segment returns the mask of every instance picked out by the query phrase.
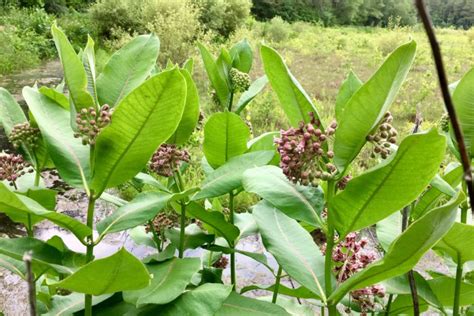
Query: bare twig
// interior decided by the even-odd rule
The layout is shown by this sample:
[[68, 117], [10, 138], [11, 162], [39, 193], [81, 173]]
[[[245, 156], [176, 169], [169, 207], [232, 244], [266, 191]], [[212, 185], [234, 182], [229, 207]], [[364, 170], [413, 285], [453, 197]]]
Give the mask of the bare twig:
[[33, 275], [31, 263], [32, 263], [32, 255], [31, 251], [29, 251], [24, 254], [23, 259], [24, 262], [26, 266], [27, 279], [28, 287], [29, 300], [30, 310], [30, 315], [32, 316], [36, 316], [37, 314], [36, 303], [36, 289], [34, 275]]
[[422, 22], [426, 31], [431, 47], [438, 75], [441, 90], [445, 105], [453, 130], [459, 151], [464, 173], [464, 179], [467, 187], [470, 203], [471, 204], [474, 199], [473, 181], [469, 155], [466, 148], [461, 128], [458, 120], [453, 102], [449, 91], [449, 87], [439, 44], [436, 38], [435, 31], [423, 0], [415, 0], [416, 6]]

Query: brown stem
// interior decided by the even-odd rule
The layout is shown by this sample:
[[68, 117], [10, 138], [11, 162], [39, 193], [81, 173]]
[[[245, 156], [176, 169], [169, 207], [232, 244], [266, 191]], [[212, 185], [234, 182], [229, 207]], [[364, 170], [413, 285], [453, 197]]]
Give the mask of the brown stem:
[[459, 151], [464, 173], [464, 178], [467, 188], [470, 202], [474, 201], [473, 181], [469, 155], [466, 148], [461, 128], [458, 120], [453, 102], [449, 91], [449, 87], [440, 49], [430, 17], [427, 11], [426, 6], [423, 0], [415, 0], [417, 9], [427, 34], [431, 47], [438, 75], [441, 90], [445, 105], [453, 130]]

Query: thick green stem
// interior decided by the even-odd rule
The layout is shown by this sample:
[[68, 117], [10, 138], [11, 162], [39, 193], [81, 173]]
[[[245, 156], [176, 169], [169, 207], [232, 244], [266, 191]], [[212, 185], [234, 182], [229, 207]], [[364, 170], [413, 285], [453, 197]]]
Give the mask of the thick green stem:
[[180, 228], [180, 237], [179, 254], [179, 258], [183, 258], [184, 254], [185, 238], [185, 232], [186, 208], [186, 204], [183, 202], [181, 202], [181, 209]]
[[[95, 200], [92, 190], [90, 193], [87, 214], [87, 226], [93, 231], [94, 215]], [[86, 262], [87, 264], [93, 260], [93, 251], [94, 247], [93, 234], [91, 234], [87, 239]], [[92, 295], [86, 294], [85, 297], [85, 316], [92, 316]]]
[[280, 283], [281, 279], [282, 272], [282, 268], [280, 265], [276, 276], [276, 278], [273, 292], [272, 303], [274, 303], [275, 304], [277, 300]]
[[[325, 293], [328, 298], [333, 291], [332, 282], [332, 255], [334, 246], [335, 230], [334, 226], [332, 222], [331, 210], [328, 208], [327, 215], [328, 232], [326, 236], [327, 244], [326, 242], [325, 263]], [[328, 205], [332, 199], [335, 193], [335, 188], [336, 182], [332, 181], [328, 181], [327, 188], [326, 205]], [[335, 304], [328, 304], [328, 311], [330, 316], [337, 315], [337, 310]]]
[[[235, 291], [236, 285], [236, 281], [235, 260], [235, 252], [231, 252], [230, 257], [231, 282]], [[234, 225], [234, 193], [232, 190], [229, 194], [229, 212], [230, 210], [229, 218], [229, 222]], [[233, 245], [229, 245], [233, 248], [236, 247]]]

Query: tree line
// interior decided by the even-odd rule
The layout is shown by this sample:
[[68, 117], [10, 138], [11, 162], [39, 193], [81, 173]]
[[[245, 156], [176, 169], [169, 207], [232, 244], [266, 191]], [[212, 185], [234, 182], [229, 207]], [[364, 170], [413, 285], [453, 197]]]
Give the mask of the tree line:
[[[301, 21], [318, 22], [327, 25], [341, 25], [388, 26], [392, 23], [403, 25], [412, 25], [417, 23], [417, 17], [412, 0], [253, 0], [252, 14], [259, 20], [267, 20], [279, 15], [288, 22]], [[427, 4], [433, 19], [434, 24], [438, 26], [453, 26], [468, 29], [474, 24], [474, 0], [427, 0]]]

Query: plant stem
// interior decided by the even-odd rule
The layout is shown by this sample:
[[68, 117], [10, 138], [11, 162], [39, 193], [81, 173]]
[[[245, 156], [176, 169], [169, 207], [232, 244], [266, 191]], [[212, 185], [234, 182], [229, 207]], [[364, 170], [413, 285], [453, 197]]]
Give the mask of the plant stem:
[[179, 258], [183, 258], [184, 254], [185, 238], [185, 232], [186, 208], [186, 204], [183, 202], [181, 202], [181, 209], [180, 228], [180, 237], [179, 254]]
[[[87, 212], [87, 226], [93, 231], [94, 215], [95, 200], [92, 190], [90, 193]], [[88, 238], [87, 248], [86, 255], [86, 263], [92, 262], [93, 258], [93, 248], [94, 250], [93, 232]], [[92, 295], [86, 293], [85, 298], [85, 316], [92, 316]]]
[[[236, 281], [235, 260], [235, 252], [231, 252], [230, 256], [231, 262], [230, 261], [231, 279], [231, 283], [233, 287], [235, 291], [236, 285]], [[229, 222], [234, 225], [234, 193], [232, 190], [229, 194], [229, 211], [230, 209]], [[228, 245], [234, 250], [235, 246], [236, 245]]]
[[441, 90], [445, 105], [451, 124], [458, 147], [464, 174], [464, 180], [466, 184], [470, 202], [474, 201], [474, 193], [472, 172], [469, 155], [464, 141], [464, 137], [461, 128], [451, 96], [447, 76], [445, 70], [440, 48], [431, 20], [423, 0], [416, 0], [416, 6], [421, 19], [427, 34], [431, 47], [438, 75]]
[[153, 220], [149, 220], [148, 223], [149, 226], [153, 236], [153, 240], [155, 243], [157, 247], [158, 251], [162, 252], [161, 251], [161, 241], [155, 229], [153, 224]]
[[228, 111], [231, 112], [232, 112], [233, 101], [234, 93], [235, 92], [231, 92], [230, 95], [228, 107]]
[[33, 273], [31, 263], [32, 265], [32, 253], [33, 252], [29, 251], [24, 254], [23, 258], [24, 264], [25, 262], [27, 276], [28, 290], [29, 297], [30, 313], [31, 316], [36, 316], [37, 314], [36, 301], [36, 281], [35, 281]]
[[[334, 226], [332, 222], [331, 212], [328, 207], [327, 213], [327, 217], [328, 231], [326, 238], [325, 267], [325, 293], [328, 298], [333, 291], [331, 274], [332, 276], [332, 255], [334, 246], [335, 230]], [[334, 195], [336, 187], [335, 188], [336, 182], [331, 180], [327, 182], [327, 191], [326, 204], [328, 206]], [[330, 316], [337, 315], [336, 304], [329, 304], [327, 307]]]
[[393, 298], [393, 294], [390, 294], [388, 300], [385, 310], [385, 316], [389, 316], [392, 302]]
[[276, 278], [273, 292], [272, 303], [276, 304], [278, 294], [279, 288], [282, 272], [282, 268], [280, 265], [276, 276]]
[[[413, 270], [411, 270], [407, 273], [408, 283], [409, 281], [410, 291], [411, 295], [413, 304], [413, 311], [415, 316], [421, 315], [420, 314], [419, 309], [419, 303], [417, 291], [416, 283]], [[408, 206], [403, 209], [402, 214], [402, 232], [404, 232], [407, 228], [409, 224], [409, 215], [410, 207]]]
[[[463, 272], [463, 262], [462, 264], [460, 253], [458, 253], [457, 256], [457, 266], [456, 270], [455, 289], [453, 307], [453, 316], [457, 316], [460, 315], [460, 302], [461, 288]], [[467, 214], [468, 208], [467, 204], [462, 203], [461, 208], [461, 223], [466, 223], [467, 221]]]

